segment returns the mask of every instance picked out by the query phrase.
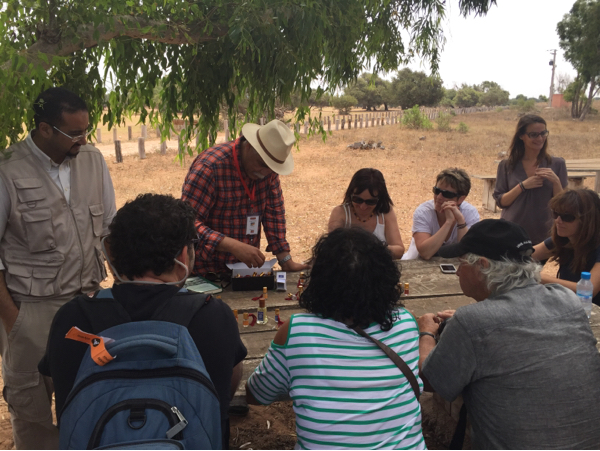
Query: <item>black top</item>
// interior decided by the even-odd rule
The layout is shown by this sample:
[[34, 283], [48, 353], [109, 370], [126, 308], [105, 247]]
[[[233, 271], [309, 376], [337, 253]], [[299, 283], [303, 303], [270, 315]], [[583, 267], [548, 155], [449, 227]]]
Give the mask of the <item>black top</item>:
[[[556, 277], [560, 279], [574, 282], [578, 282], [581, 278], [581, 273], [574, 274], [570, 267], [571, 261], [559, 265], [559, 269]], [[584, 268], [584, 271], [589, 272], [596, 263], [600, 262], [600, 247], [590, 251], [588, 256], [588, 260]], [[545, 239], [544, 243], [549, 250], [552, 250], [555, 246], [552, 237]], [[593, 303], [600, 305], [600, 291], [593, 299]]]
[[[127, 322], [129, 318], [119, 317], [119, 309], [109, 304], [117, 302], [122, 305], [133, 321], [150, 320], [154, 314], [174, 297], [183, 295], [176, 286], [164, 285], [144, 285], [125, 284], [112, 286], [113, 299], [97, 299], [84, 296], [79, 296], [62, 306], [55, 316], [50, 332], [46, 353], [39, 365], [39, 371], [44, 375], [52, 377], [55, 389], [56, 411], [60, 414], [67, 396], [72, 388], [81, 362], [90, 347], [86, 344], [65, 338], [66, 333], [75, 325], [83, 331], [96, 334], [109, 327]], [[211, 298], [193, 317], [188, 326], [188, 330], [197, 347], [219, 396], [222, 425], [227, 425], [229, 403], [231, 398], [231, 381], [233, 367], [245, 358], [247, 351], [241, 340], [236, 320], [230, 307], [219, 299]], [[105, 318], [94, 318], [93, 324], [108, 324], [101, 330], [95, 330], [89, 318], [90, 303], [103, 302], [107, 304]], [[228, 437], [228, 431], [223, 430], [223, 437]], [[225, 441], [222, 446], [228, 447]]]

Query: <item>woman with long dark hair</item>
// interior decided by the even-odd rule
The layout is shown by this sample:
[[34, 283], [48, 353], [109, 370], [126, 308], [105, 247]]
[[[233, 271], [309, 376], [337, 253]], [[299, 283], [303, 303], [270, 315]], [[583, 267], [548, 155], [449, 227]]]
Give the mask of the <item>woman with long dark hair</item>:
[[356, 172], [352, 178], [344, 196], [343, 203], [332, 210], [328, 225], [328, 231], [330, 232], [340, 227], [358, 227], [372, 233], [385, 244], [386, 244], [394, 259], [400, 259], [405, 250], [400, 233], [397, 218], [393, 208], [393, 203], [388, 193], [383, 175], [379, 170], [371, 168], [363, 168]]
[[551, 232], [551, 236], [534, 247], [533, 258], [541, 261], [549, 258], [556, 261], [560, 266], [556, 277], [552, 277], [542, 274], [542, 283], [558, 283], [574, 291], [583, 271], [590, 272], [593, 286], [593, 302], [600, 305], [600, 198], [597, 193], [589, 189], [576, 189], [564, 191], [550, 201], [550, 207], [554, 221]]
[[293, 398], [297, 430], [297, 449], [379, 449], [383, 448], [424, 449], [425, 444], [422, 433], [420, 404], [406, 377], [385, 353], [371, 341], [353, 330], [356, 325], [388, 346], [407, 363], [422, 391], [422, 382], [418, 379], [419, 335], [415, 318], [401, 305], [397, 285], [401, 273], [383, 243], [372, 234], [359, 228], [339, 228], [320, 238], [313, 250], [312, 266], [307, 287], [300, 299], [300, 306], [306, 309], [307, 313], [295, 314], [279, 329], [265, 357], [246, 385], [248, 403], [270, 404], [283, 394]]
[[551, 198], [559, 194], [567, 185], [567, 171], [564, 159], [557, 157], [552, 157], [547, 153], [549, 132], [544, 119], [537, 115], [529, 114], [521, 117], [518, 123], [509, 148], [509, 158], [500, 162], [497, 172], [496, 186], [493, 196], [498, 206], [502, 209], [501, 218], [521, 225], [527, 232], [534, 245], [540, 243], [548, 236], [548, 232], [551, 226], [551, 219], [548, 204]]

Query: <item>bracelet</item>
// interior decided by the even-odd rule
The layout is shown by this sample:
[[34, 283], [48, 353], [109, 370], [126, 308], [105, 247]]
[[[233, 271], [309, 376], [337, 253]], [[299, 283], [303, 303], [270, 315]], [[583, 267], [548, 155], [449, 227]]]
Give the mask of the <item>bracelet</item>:
[[519, 182], [519, 185], [522, 190], [523, 193], [526, 189], [524, 186], [523, 182]]
[[292, 259], [291, 254], [287, 254], [283, 259], [279, 260], [278, 261], [279, 265], [281, 266], [288, 261]]
[[423, 337], [424, 336], [429, 336], [433, 338], [437, 344], [438, 340], [435, 335], [429, 332], [419, 332], [419, 338]]
[[466, 227], [467, 227], [467, 223], [466, 222], [462, 224], [459, 224], [455, 227], [458, 229], [462, 229]]

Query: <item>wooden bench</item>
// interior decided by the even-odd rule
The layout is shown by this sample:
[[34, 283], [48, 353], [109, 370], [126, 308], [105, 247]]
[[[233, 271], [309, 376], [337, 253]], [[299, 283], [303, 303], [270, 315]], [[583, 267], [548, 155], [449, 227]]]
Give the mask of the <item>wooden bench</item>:
[[[482, 207], [490, 211], [496, 212], [498, 208], [494, 199], [492, 196], [495, 188], [496, 179], [496, 175], [471, 175], [471, 177], [483, 180], [484, 184], [482, 199]], [[568, 172], [568, 183], [567, 187], [573, 189], [583, 187], [583, 181], [588, 177], [596, 177], [596, 172], [573, 172]]]

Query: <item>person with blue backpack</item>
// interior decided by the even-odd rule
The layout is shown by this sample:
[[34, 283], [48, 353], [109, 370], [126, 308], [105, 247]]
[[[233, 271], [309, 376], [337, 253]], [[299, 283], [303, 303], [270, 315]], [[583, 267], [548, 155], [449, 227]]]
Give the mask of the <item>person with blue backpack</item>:
[[195, 212], [187, 203], [167, 195], [143, 194], [123, 206], [116, 214], [103, 245], [116, 281], [112, 288], [98, 291], [93, 297], [80, 296], [65, 304], [56, 314], [50, 332], [46, 353], [39, 365], [40, 372], [53, 378], [61, 449], [140, 447], [146, 449], [216, 449], [228, 447], [229, 433], [228, 407], [242, 376], [242, 362], [248, 352], [241, 340], [236, 320], [230, 308], [218, 298], [188, 292], [182, 287], [194, 264], [196, 233], [194, 226]]

